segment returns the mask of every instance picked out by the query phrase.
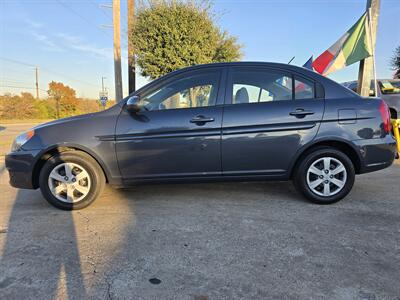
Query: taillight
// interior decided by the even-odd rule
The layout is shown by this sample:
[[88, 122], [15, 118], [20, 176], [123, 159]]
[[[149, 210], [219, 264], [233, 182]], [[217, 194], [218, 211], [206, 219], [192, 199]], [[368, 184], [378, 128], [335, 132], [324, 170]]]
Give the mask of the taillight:
[[391, 129], [390, 114], [389, 109], [386, 103], [382, 100], [380, 105], [379, 107], [379, 111], [380, 111], [384, 127], [384, 129], [386, 133], [390, 133]]

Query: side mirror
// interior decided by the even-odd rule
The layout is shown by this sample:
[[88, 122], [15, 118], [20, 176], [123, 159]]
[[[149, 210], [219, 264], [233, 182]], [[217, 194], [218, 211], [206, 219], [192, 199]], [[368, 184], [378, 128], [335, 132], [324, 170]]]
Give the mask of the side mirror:
[[129, 112], [133, 113], [137, 113], [141, 110], [139, 105], [138, 104], [140, 99], [138, 95], [137, 97], [136, 95], [129, 98], [126, 103], [126, 108]]

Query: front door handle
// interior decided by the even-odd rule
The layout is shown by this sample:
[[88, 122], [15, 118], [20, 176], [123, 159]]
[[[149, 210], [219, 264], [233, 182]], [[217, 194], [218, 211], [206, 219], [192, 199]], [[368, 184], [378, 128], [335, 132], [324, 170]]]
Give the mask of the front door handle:
[[195, 117], [190, 120], [191, 123], [202, 123], [211, 122], [215, 121], [215, 119], [210, 117], [206, 117], [202, 115], [199, 115]]
[[294, 116], [298, 118], [302, 118], [306, 116], [307, 115], [312, 115], [315, 113], [312, 111], [301, 109], [296, 109], [296, 110], [289, 113], [292, 116]]

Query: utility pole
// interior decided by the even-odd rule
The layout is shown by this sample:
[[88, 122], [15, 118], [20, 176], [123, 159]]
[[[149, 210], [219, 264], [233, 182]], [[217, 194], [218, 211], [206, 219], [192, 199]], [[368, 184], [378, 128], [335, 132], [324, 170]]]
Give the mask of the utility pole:
[[[373, 77], [373, 72], [377, 72], [374, 68], [376, 37], [379, 16], [380, 4], [380, 0], [367, 0], [366, 10], [369, 11], [369, 22], [371, 39], [371, 43], [372, 51], [373, 55], [362, 60], [361, 59], [359, 67], [358, 86], [357, 91], [361, 96], [368, 97], [370, 92], [370, 87], [371, 81]], [[375, 96], [377, 96], [377, 91], [375, 91]], [[366, 29], [369, 30], [369, 28]]]
[[115, 84], [115, 94], [116, 102], [121, 101], [123, 97], [122, 88], [122, 80], [121, 57], [120, 34], [120, 0], [113, 0], [113, 23], [114, 35], [113, 33], [114, 39], [114, 62]]
[[39, 73], [38, 69], [39, 69], [36, 65], [35, 70], [36, 84], [35, 83], [36, 89], [36, 99], [39, 99], [39, 91], [38, 76], [38, 71]]
[[135, 91], [136, 90], [135, 69], [135, 62], [133, 46], [133, 42], [130, 36], [134, 26], [135, 10], [135, 0], [127, 0], [128, 10], [127, 8], [128, 14], [127, 18], [128, 22], [128, 74], [129, 90], [129, 94]]

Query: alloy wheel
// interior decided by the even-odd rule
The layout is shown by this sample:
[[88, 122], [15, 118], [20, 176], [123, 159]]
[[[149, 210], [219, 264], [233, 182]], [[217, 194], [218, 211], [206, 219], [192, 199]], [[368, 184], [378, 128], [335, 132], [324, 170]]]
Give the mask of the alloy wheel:
[[335, 158], [331, 157], [322, 157], [313, 162], [308, 169], [306, 174], [307, 178], [307, 184], [310, 190], [314, 193], [320, 196], [325, 197], [329, 197], [334, 195], [340, 192], [345, 186], [347, 179], [347, 172], [345, 167], [342, 162]]
[[85, 168], [78, 164], [69, 162], [67, 162], [56, 165], [50, 173], [48, 179], [48, 185], [51, 192], [54, 197], [61, 201], [68, 203], [75, 203], [81, 201], [89, 193], [91, 185], [91, 180], [89, 174], [85, 169]]

